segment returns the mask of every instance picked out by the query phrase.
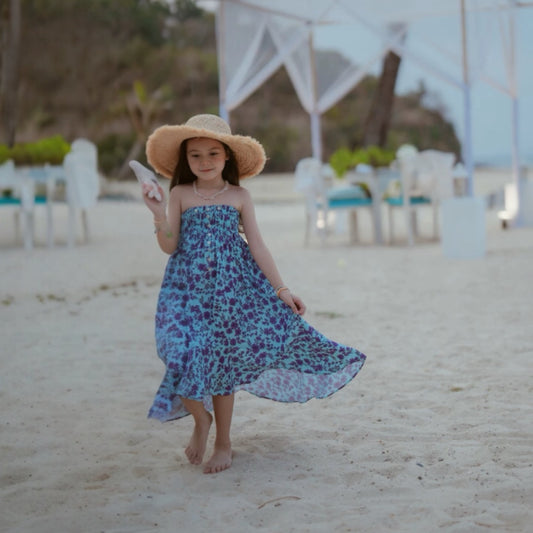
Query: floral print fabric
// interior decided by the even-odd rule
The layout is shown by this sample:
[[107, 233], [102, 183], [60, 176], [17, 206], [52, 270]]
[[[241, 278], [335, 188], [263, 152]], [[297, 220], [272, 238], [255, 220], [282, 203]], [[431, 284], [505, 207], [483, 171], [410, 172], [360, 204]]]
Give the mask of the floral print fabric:
[[211, 395], [227, 395], [242, 389], [258, 396], [284, 402], [304, 402], [310, 399], [327, 397], [348, 383], [360, 371], [366, 356], [355, 349], [330, 340], [313, 328], [276, 296], [273, 288], [256, 263], [238, 230], [240, 213], [236, 208], [226, 205], [209, 205], [187, 209], [182, 215], [180, 240], [176, 250], [169, 259], [160, 291], [155, 322], [157, 352], [167, 368], [148, 416], [165, 422], [189, 414], [179, 397], [203, 401], [207, 409], [212, 409]]

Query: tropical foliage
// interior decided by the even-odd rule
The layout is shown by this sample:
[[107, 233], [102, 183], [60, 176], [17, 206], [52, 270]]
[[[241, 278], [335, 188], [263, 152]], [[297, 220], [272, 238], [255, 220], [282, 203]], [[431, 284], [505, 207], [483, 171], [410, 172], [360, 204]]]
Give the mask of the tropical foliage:
[[355, 164], [366, 164], [376, 168], [389, 166], [395, 158], [395, 154], [394, 150], [390, 150], [378, 147], [379, 146], [370, 146], [364, 149], [359, 149], [354, 151], [354, 156]]
[[338, 177], [342, 177], [350, 168], [354, 168], [359, 164], [364, 164], [376, 168], [389, 166], [395, 158], [395, 154], [394, 150], [383, 149], [377, 146], [370, 146], [366, 148], [359, 148], [352, 151], [347, 148], [340, 148], [331, 155], [329, 162]]
[[70, 150], [70, 145], [61, 135], [56, 135], [51, 137], [42, 139], [34, 142], [18, 143], [11, 147], [4, 145], [0, 145], [0, 164], [9, 159], [13, 160], [16, 165], [25, 166], [49, 164], [56, 165], [62, 164], [64, 157]]

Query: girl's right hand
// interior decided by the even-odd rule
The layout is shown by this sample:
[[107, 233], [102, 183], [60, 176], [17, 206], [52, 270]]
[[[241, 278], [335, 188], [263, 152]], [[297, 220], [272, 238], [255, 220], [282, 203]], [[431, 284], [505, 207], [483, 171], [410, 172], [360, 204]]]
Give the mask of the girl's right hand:
[[160, 185], [154, 172], [137, 161], [135, 160], [130, 160], [129, 165], [141, 185], [144, 201], [147, 206], [152, 212], [156, 218], [161, 218], [161, 214], [164, 217], [166, 213], [166, 200], [163, 190]]
[[160, 201], [154, 197], [150, 197], [149, 194], [152, 189], [151, 185], [147, 183], [142, 183], [141, 186], [143, 195], [143, 199], [146, 205], [150, 210], [153, 214], [155, 219], [160, 220], [166, 216], [166, 198], [163, 190], [158, 184], [158, 188], [161, 199]]

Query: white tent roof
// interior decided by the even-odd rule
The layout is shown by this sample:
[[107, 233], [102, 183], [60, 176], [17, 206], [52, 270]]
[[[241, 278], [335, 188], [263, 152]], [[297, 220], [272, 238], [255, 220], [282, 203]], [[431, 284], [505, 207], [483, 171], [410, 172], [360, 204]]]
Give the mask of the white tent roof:
[[[285, 66], [302, 105], [311, 117], [313, 155], [321, 158], [320, 115], [341, 99], [368, 73], [377, 73], [384, 56], [390, 49], [464, 92], [464, 125], [463, 156], [469, 175], [470, 190], [472, 194], [472, 168], [470, 110], [470, 89], [473, 83], [486, 82], [510, 97], [513, 103], [513, 167], [518, 181], [518, 99], [515, 67], [514, 18], [518, 8], [532, 3], [513, 0], [442, 0], [431, 2], [427, 0], [278, 0], [218, 0], [217, 33], [220, 79], [221, 114], [225, 117], [262, 84], [281, 66]], [[327, 57], [333, 42], [342, 59]]]

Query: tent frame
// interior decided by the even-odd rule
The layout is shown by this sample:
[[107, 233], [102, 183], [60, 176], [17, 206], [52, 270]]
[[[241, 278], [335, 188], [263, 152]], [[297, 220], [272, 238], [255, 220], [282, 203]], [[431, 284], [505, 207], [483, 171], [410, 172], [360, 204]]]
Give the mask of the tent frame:
[[[268, 14], [292, 18], [306, 24], [308, 28], [308, 44], [312, 73], [311, 80], [312, 108], [308, 111], [310, 118], [312, 156], [322, 160], [321, 113], [318, 107], [317, 99], [315, 57], [313, 42], [313, 31], [315, 22], [306, 17], [280, 11], [266, 5], [260, 5], [244, 0], [218, 0], [217, 19], [217, 44], [219, 68], [220, 98], [220, 115], [228, 121], [229, 111], [227, 103], [228, 84], [224, 52], [226, 5], [230, 3], [248, 9], [252, 9]], [[408, 55], [407, 57], [416, 61], [419, 66], [437, 75], [463, 91], [463, 110], [464, 134], [462, 143], [464, 164], [467, 174], [467, 195], [474, 196], [473, 177], [474, 165], [472, 151], [472, 129], [471, 84], [468, 51], [467, 16], [466, 0], [458, 0], [461, 28], [462, 80], [456, 80], [433, 65], [429, 65], [419, 58]], [[520, 192], [519, 125], [519, 105], [516, 66], [516, 50], [515, 17], [517, 8], [533, 6], [533, 2], [514, 0], [507, 0], [502, 8], [508, 12], [510, 41], [507, 60], [508, 64], [508, 81], [510, 86], [512, 133], [512, 179], [518, 193], [518, 213], [513, 225], [520, 225]], [[385, 51], [392, 50], [402, 56], [405, 52], [398, 38], [385, 36], [378, 28], [372, 27], [371, 21], [362, 21], [373, 31], [380, 33], [387, 41], [388, 46]], [[288, 58], [293, 49], [289, 48], [271, 64], [263, 82], [275, 72]], [[361, 20], [354, 9], [353, 15]], [[325, 11], [329, 8], [330, 2], [328, 2]], [[348, 90], [357, 84], [355, 82]]]

